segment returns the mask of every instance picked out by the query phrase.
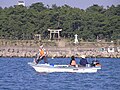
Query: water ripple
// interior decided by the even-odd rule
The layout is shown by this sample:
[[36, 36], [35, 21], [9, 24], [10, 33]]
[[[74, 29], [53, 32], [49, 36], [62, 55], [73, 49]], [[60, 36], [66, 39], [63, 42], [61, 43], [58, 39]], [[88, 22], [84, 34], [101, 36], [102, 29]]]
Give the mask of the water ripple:
[[[102, 69], [96, 73], [85, 74], [73, 73], [39, 73], [35, 72], [35, 70], [27, 64], [28, 62], [32, 61], [32, 58], [0, 58], [0, 90], [119, 90], [120, 88], [120, 79], [119, 81], [120, 75], [120, 59], [101, 58], [99, 58], [99, 60], [102, 64]], [[65, 64], [70, 62], [69, 58], [57, 58], [53, 60], [49, 59], [48, 59], [50, 63]], [[90, 60], [89, 63], [92, 59], [92, 58], [88, 60]], [[77, 63], [79, 60], [80, 59], [77, 59]]]

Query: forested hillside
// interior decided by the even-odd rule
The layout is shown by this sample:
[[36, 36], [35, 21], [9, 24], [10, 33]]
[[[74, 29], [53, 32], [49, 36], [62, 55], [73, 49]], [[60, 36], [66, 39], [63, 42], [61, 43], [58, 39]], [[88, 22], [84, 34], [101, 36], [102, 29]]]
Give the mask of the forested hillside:
[[64, 30], [61, 32], [61, 36], [67, 38], [73, 38], [75, 34], [79, 34], [78, 35], [79, 40], [81, 38], [84, 40], [90, 41], [94, 41], [98, 36], [98, 39], [113, 40], [120, 39], [120, 5], [114, 6], [113, 4], [111, 7], [107, 7], [107, 9], [103, 8], [102, 6], [96, 5], [89, 7], [85, 10], [77, 8], [74, 8], [67, 5], [61, 6], [52, 5], [52, 7], [46, 6], [42, 3], [41, 2], [39, 3], [35, 3], [28, 7], [20, 6], [12, 6], [8, 8], [0, 8], [0, 38], [3, 39], [8, 39], [23, 40], [21, 39], [28, 40], [33, 39], [34, 34], [41, 34], [43, 38], [49, 39], [49, 33], [47, 29], [50, 28], [61, 28]]

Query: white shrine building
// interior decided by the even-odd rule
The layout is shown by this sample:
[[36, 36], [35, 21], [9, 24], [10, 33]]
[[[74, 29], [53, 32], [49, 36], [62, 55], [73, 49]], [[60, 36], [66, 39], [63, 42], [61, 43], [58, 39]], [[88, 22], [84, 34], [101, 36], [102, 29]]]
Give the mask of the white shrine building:
[[18, 5], [21, 5], [25, 6], [25, 2], [23, 1], [18, 1]]
[[75, 37], [74, 43], [76, 44], [79, 43], [78, 40], [78, 35], [77, 34], [74, 35]]

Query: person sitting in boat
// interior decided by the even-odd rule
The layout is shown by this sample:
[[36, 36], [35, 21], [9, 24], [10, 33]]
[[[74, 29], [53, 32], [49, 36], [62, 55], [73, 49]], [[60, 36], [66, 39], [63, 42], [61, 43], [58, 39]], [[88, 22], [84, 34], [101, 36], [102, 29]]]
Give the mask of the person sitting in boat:
[[98, 60], [93, 60], [91, 64], [91, 66], [95, 66], [93, 67], [97, 66], [101, 66], [101, 65]]
[[76, 67], [77, 64], [76, 63], [75, 57], [73, 56], [71, 57], [70, 66], [72, 66]]
[[85, 65], [89, 63], [88, 62], [86, 58], [85, 59], [85, 55], [82, 55], [81, 58], [80, 62], [79, 62], [81, 66], [87, 66]]
[[47, 53], [45, 49], [44, 50], [43, 45], [41, 45], [39, 51], [39, 52], [36, 59], [34, 60], [37, 65], [39, 62], [40, 61], [43, 59], [44, 59], [44, 62], [47, 63], [48, 63], [47, 58]]

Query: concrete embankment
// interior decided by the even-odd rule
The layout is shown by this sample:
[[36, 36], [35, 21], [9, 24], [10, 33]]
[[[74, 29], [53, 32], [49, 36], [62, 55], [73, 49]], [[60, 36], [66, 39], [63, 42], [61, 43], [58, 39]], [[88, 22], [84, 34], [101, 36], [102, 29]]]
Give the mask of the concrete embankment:
[[[120, 58], [120, 52], [116, 52], [110, 53], [106, 51], [98, 51], [98, 49], [96, 48], [91, 48], [87, 49], [89, 48], [85, 48], [73, 47], [75, 48], [71, 47], [66, 47], [62, 48], [58, 47], [60, 48], [56, 47], [45, 47], [45, 48], [48, 52], [48, 57], [71, 57], [73, 55], [77, 57], [79, 57], [84, 54], [85, 55], [88, 57], [107, 57], [116, 58]], [[27, 47], [23, 46], [25, 47], [19, 46], [1, 46], [0, 49], [0, 57], [35, 57], [38, 51], [38, 48], [40, 47], [31, 47], [25, 46]]]

